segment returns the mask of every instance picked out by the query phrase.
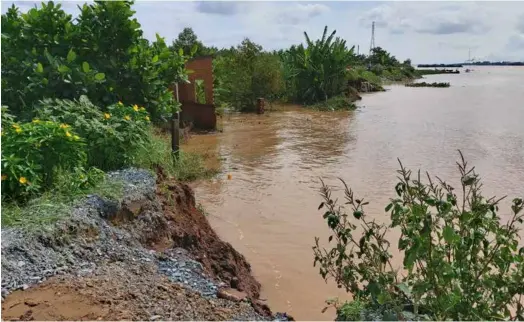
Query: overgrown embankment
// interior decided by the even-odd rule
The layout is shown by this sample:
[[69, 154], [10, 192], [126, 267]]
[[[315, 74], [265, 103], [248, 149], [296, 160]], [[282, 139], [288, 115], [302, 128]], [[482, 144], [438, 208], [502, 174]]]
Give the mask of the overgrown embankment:
[[251, 274], [250, 266], [242, 255], [235, 251], [230, 244], [221, 241], [211, 228], [205, 217], [196, 207], [193, 193], [187, 185], [172, 181], [160, 174], [158, 179], [147, 170], [129, 169], [108, 174], [109, 180], [122, 182], [123, 196], [116, 201], [91, 195], [78, 202], [67, 216], [54, 223], [35, 229], [12, 228], [2, 229], [2, 314], [4, 319], [41, 320], [119, 320], [123, 319], [142, 320], [187, 320], [191, 319], [222, 320], [268, 320], [272, 318], [269, 308], [258, 300], [260, 285]]

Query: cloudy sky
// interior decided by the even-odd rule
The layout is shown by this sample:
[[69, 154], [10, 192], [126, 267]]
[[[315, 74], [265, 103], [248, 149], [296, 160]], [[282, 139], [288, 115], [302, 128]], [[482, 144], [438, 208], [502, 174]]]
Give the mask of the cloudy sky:
[[[171, 42], [185, 26], [190, 26], [205, 44], [220, 47], [237, 45], [245, 36], [269, 49], [278, 49], [303, 41], [303, 30], [313, 38], [319, 38], [326, 24], [330, 30], [336, 29], [339, 36], [347, 40], [348, 45], [359, 45], [361, 53], [369, 51], [372, 21], [376, 21], [375, 43], [391, 52], [402, 60], [410, 57], [414, 63], [459, 62], [466, 60], [470, 48], [472, 57], [484, 60], [513, 60], [524, 61], [524, 2], [473, 2], [469, 1], [407, 2], [392, 1], [388, 2], [356, 1], [339, 2], [315, 1], [292, 2], [288, 1], [274, 2], [248, 1], [244, 2], [230, 1], [217, 2], [161, 1], [137, 1], [133, 8], [147, 38], [152, 39], [157, 32]], [[77, 5], [83, 2], [61, 2], [65, 10], [74, 15], [78, 13]], [[35, 1], [14, 2], [24, 12], [34, 6]], [[2, 0], [2, 14], [13, 2]]]

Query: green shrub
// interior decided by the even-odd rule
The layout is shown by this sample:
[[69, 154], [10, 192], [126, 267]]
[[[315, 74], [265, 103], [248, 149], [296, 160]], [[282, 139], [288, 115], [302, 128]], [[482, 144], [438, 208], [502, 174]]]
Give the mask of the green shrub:
[[[520, 297], [524, 292], [524, 247], [519, 248], [519, 226], [524, 222], [524, 204], [522, 198], [513, 199], [509, 221], [502, 223], [498, 213], [498, 205], [501, 199], [486, 198], [482, 195], [480, 179], [473, 168], [469, 168], [461, 153], [461, 160], [458, 164], [461, 182], [458, 197], [453, 188], [444, 181], [427, 176], [428, 182], [423, 184], [420, 173], [414, 175], [401, 165], [398, 184], [394, 187], [397, 195], [385, 209], [390, 215], [391, 222], [388, 226], [369, 218], [364, 208], [369, 203], [357, 198], [344, 182], [345, 200], [352, 208], [349, 214], [331, 196], [331, 189], [323, 184], [322, 195], [324, 200], [319, 208], [327, 208], [323, 216], [333, 234], [327, 240], [335, 244], [331, 249], [320, 248], [318, 237], [314, 248], [315, 264], [320, 264], [320, 273], [324, 279], [333, 278], [337, 284], [363, 301], [396, 313], [394, 318], [400, 319], [403, 311], [408, 310], [417, 314], [428, 313], [433, 320], [483, 320], [524, 319], [524, 311]], [[403, 253], [402, 275], [391, 261], [390, 244], [397, 245]], [[392, 229], [399, 229], [401, 234], [398, 243], [390, 243], [384, 236]], [[357, 224], [362, 230], [361, 234], [356, 234]]]
[[262, 47], [252, 42], [248, 39], [244, 39], [240, 45], [230, 51], [219, 56], [214, 60], [215, 92], [215, 103], [218, 105], [227, 104], [238, 110], [245, 111], [254, 111], [256, 107], [257, 98], [263, 97], [268, 101], [272, 101], [278, 98], [282, 91], [284, 86], [281, 71], [281, 63], [278, 56], [262, 51]]
[[38, 113], [39, 118], [43, 120], [51, 120], [57, 122], [71, 124], [81, 137], [85, 139], [88, 163], [89, 166], [94, 166], [103, 170], [114, 170], [132, 164], [134, 155], [139, 148], [148, 142], [147, 132], [149, 127], [149, 117], [145, 108], [136, 106], [126, 106], [121, 103], [114, 104], [107, 107], [105, 112], [90, 102], [87, 97], [83, 96], [77, 101], [53, 99], [46, 99], [40, 102]]
[[27, 123], [5, 122], [2, 133], [2, 186], [3, 196], [12, 199], [21, 199], [50, 188], [54, 181], [57, 169], [82, 169], [86, 164], [85, 143], [69, 125], [64, 123], [34, 119], [32, 122]]

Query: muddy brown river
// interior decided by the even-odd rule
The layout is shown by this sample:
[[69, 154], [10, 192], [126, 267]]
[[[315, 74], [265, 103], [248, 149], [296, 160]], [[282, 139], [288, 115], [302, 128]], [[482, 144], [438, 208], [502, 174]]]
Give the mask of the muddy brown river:
[[386, 92], [364, 95], [359, 109], [353, 112], [321, 113], [290, 107], [263, 115], [225, 115], [221, 123], [224, 133], [194, 136], [184, 148], [219, 155], [222, 172], [215, 180], [195, 183], [196, 197], [209, 214], [209, 220], [221, 237], [246, 256], [263, 288], [263, 296], [274, 311], [285, 311], [301, 320], [325, 320], [334, 318], [334, 310], [321, 313], [325, 300], [332, 297], [349, 298], [334, 285], [323, 281], [313, 263], [312, 247], [315, 235], [327, 242], [328, 230], [317, 207], [321, 201], [318, 191], [320, 177], [329, 185], [338, 185], [337, 176], [345, 179], [357, 195], [369, 200], [368, 214], [388, 220], [383, 208], [394, 194], [398, 156], [412, 170], [422, 169], [456, 184], [457, 174], [455, 162], [458, 158], [457, 149], [461, 149], [470, 163], [474, 165], [483, 178], [485, 194], [524, 196], [524, 67], [474, 67], [474, 72], [455, 75], [434, 75], [425, 77], [427, 82], [451, 82], [451, 88], [412, 88], [399, 85], [388, 86]]

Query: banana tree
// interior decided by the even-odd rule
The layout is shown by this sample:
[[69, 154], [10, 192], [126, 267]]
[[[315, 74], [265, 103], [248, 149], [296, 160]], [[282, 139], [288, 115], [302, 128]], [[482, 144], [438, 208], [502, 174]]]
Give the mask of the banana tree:
[[335, 37], [336, 31], [331, 32], [328, 37], [328, 29], [326, 25], [321, 39], [312, 41], [307, 33], [304, 31], [305, 41], [305, 45], [293, 46], [286, 52], [281, 54], [282, 59], [285, 67], [285, 74], [287, 78], [287, 85], [295, 87], [294, 93], [296, 102], [306, 104], [313, 104], [320, 101], [324, 101], [334, 96], [344, 93], [347, 68], [355, 59], [354, 48], [347, 49], [345, 40]]

